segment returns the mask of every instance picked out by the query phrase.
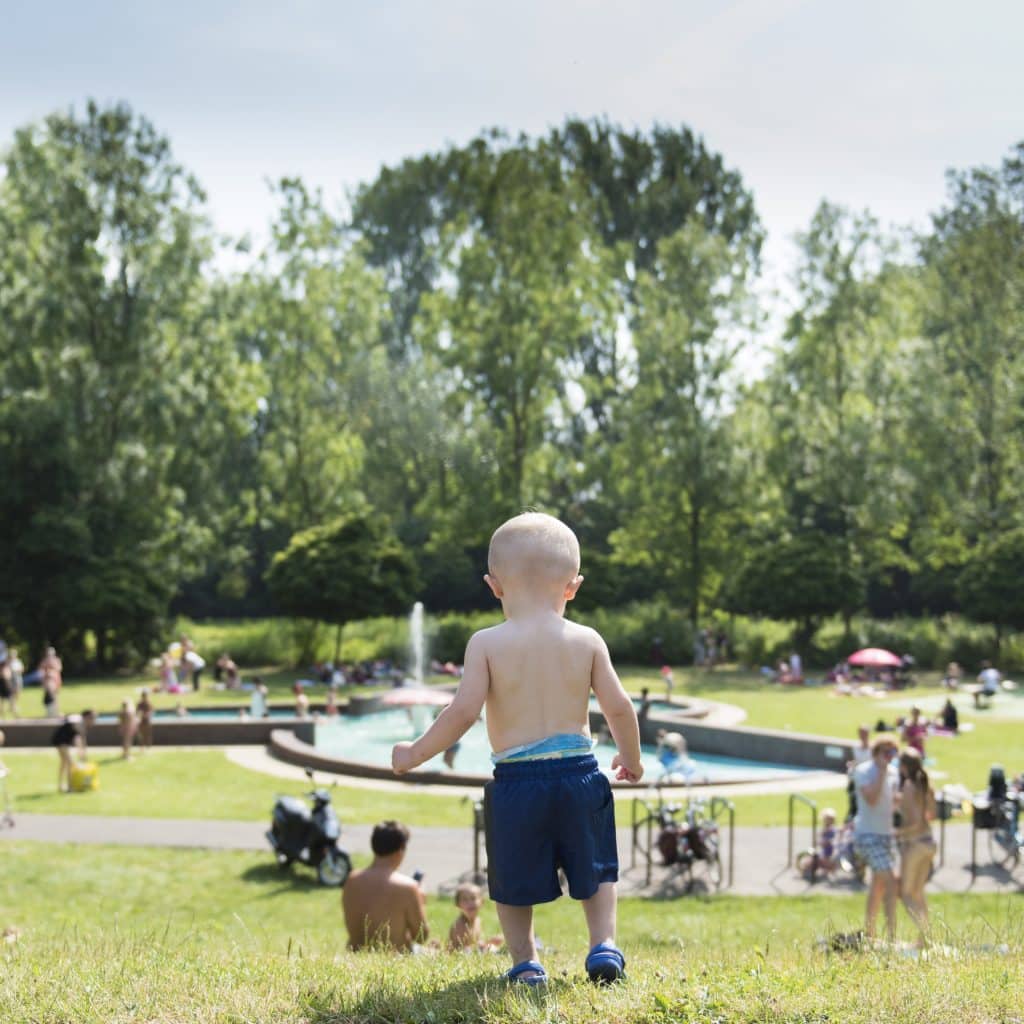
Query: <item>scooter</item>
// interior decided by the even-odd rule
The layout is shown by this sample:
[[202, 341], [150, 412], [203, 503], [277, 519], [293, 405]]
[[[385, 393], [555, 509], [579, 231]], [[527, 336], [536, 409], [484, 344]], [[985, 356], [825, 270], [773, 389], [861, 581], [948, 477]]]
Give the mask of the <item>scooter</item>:
[[[311, 809], [299, 797], [279, 796], [273, 808], [271, 828], [266, 832], [266, 837], [276, 854], [279, 867], [284, 870], [296, 861], [316, 868], [319, 882], [325, 886], [342, 887], [351, 872], [351, 860], [347, 852], [337, 846], [340, 835], [340, 822], [332, 806], [330, 793], [326, 789], [317, 788], [306, 794], [312, 805]], [[306, 769], [306, 776], [313, 782], [312, 769]]]

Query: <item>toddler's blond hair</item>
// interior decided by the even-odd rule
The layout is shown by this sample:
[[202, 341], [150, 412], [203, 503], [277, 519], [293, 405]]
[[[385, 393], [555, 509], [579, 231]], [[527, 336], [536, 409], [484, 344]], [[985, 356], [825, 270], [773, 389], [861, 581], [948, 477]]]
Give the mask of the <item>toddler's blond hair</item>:
[[543, 513], [525, 512], [506, 521], [492, 535], [488, 555], [489, 571], [499, 578], [513, 576], [538, 577], [553, 583], [567, 584], [578, 575], [580, 564], [580, 549], [578, 540], [572, 530], [558, 519]]

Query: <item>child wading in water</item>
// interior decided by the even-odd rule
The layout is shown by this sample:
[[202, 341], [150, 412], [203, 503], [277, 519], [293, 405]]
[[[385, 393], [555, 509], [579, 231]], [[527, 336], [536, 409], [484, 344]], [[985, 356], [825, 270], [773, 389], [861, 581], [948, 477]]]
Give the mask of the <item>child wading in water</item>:
[[579, 542], [569, 527], [548, 515], [527, 512], [504, 523], [491, 537], [486, 582], [503, 607], [505, 623], [476, 633], [467, 644], [463, 677], [454, 700], [417, 741], [395, 745], [391, 762], [396, 773], [408, 772], [450, 747], [474, 724], [486, 702], [486, 723], [495, 766], [494, 779], [484, 790], [489, 889], [514, 964], [505, 977], [531, 985], [543, 984], [548, 976], [538, 960], [533, 929], [533, 906], [561, 896], [557, 870], [563, 869], [572, 898], [582, 901], [591, 941], [586, 970], [595, 983], [621, 979], [626, 959], [615, 945], [617, 858], [613, 800], [609, 780], [598, 770], [589, 729], [589, 695], [593, 690], [619, 751], [611, 763], [618, 779], [637, 782], [643, 773], [637, 715], [613, 668], [606, 645], [594, 630], [564, 620], [564, 609], [581, 586]]

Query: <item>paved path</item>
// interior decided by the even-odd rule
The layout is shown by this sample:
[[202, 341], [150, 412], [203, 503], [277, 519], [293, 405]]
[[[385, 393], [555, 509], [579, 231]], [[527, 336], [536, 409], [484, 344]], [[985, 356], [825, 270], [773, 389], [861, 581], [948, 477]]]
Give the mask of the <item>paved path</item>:
[[[270, 856], [263, 823], [254, 822], [159, 819], [73, 815], [17, 814], [14, 828], [0, 828], [0, 840], [36, 840], [54, 842], [262, 851]], [[740, 895], [758, 895], [816, 893], [846, 893], [860, 891], [853, 881], [810, 885], [787, 866], [787, 836], [785, 828], [736, 828], [734, 881], [731, 891]], [[420, 868], [425, 874], [425, 887], [432, 892], [449, 893], [457, 882], [472, 875], [474, 861], [471, 829], [413, 828], [406, 864], [409, 870]], [[971, 829], [958, 824], [947, 828], [945, 866], [938, 869], [930, 884], [930, 891], [963, 892], [1024, 892], [1024, 865], [1013, 876], [989, 864], [986, 835], [979, 833], [978, 856], [981, 867], [973, 883], [969, 869]], [[623, 894], [666, 896], [681, 894], [681, 879], [664, 868], [655, 867], [648, 885], [642, 856], [632, 868], [630, 829], [618, 830]], [[370, 825], [343, 825], [343, 844], [350, 852], [368, 853]], [[797, 831], [797, 850], [809, 842], [809, 828]]]

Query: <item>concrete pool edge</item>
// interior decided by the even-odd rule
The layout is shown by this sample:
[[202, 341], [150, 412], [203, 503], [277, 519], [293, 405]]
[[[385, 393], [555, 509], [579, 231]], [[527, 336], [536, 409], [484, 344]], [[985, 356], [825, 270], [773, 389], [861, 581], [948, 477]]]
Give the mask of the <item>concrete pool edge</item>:
[[[681, 714], [663, 713], [649, 717], [641, 725], [641, 737], [644, 743], [654, 743], [656, 733], [661, 729], [682, 732], [693, 753], [737, 758], [737, 746], [746, 760], [770, 762], [784, 766], [842, 774], [852, 754], [852, 743], [837, 738], [741, 726], [722, 726], [697, 722]], [[271, 730], [268, 745], [271, 755], [286, 763], [358, 778], [396, 781], [402, 784], [424, 784], [446, 786], [481, 786], [490, 780], [490, 775], [454, 771], [418, 770], [397, 778], [388, 766], [346, 759], [324, 753], [315, 747], [315, 723], [302, 721], [293, 730], [279, 727]], [[702, 786], [715, 787], [741, 782], [771, 781], [773, 777], [762, 774], [748, 780], [734, 779], [705, 782]], [[591, 712], [591, 730], [595, 733], [604, 724], [600, 712]], [[631, 787], [631, 783], [612, 783], [617, 787]], [[788, 774], [780, 773], [775, 779], [790, 778]], [[685, 783], [680, 783], [670, 788], [687, 788]]]

